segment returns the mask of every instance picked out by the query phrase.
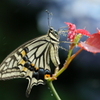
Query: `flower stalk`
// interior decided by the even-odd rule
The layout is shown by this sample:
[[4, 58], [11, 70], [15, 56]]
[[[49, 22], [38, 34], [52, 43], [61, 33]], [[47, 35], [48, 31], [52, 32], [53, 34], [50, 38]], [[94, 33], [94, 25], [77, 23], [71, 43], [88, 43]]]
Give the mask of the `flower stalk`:
[[65, 62], [63, 66], [56, 74], [51, 77], [52, 78], [47, 79], [47, 83], [49, 87], [56, 99], [57, 100], [61, 100], [61, 99], [57, 93], [52, 83], [52, 80], [53, 82], [56, 78], [57, 80], [57, 77], [63, 73], [68, 67], [70, 63], [82, 50], [83, 49], [78, 50], [75, 54], [71, 56], [72, 52], [72, 48], [70, 51], [69, 49], [68, 57]]
[[52, 83], [53, 82], [48, 80], [47, 83], [49, 87], [53, 94], [54, 97], [55, 95], [56, 100], [61, 100], [61, 99], [55, 89]]

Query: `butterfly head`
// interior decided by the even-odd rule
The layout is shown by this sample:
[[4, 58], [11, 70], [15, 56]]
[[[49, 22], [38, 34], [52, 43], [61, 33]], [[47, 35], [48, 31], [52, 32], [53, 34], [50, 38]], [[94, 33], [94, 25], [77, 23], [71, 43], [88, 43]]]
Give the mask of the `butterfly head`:
[[60, 41], [59, 40], [59, 36], [57, 31], [53, 29], [55, 28], [51, 27], [50, 27], [48, 31], [48, 34], [51, 39], [56, 42]]

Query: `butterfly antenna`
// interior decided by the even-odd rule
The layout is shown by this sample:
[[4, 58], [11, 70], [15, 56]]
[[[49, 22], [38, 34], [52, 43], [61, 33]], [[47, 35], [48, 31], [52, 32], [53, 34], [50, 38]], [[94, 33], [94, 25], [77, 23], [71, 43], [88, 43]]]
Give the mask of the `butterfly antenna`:
[[54, 15], [47, 10], [46, 11], [48, 15], [48, 26], [50, 29], [51, 23], [50, 24], [51, 21], [51, 15]]

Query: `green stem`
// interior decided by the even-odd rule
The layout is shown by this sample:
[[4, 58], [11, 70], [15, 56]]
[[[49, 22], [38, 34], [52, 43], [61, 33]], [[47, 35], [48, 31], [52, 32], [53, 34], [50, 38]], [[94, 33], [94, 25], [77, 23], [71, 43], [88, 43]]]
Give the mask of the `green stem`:
[[52, 81], [47, 81], [47, 83], [50, 89], [57, 100], [61, 100], [61, 99], [57, 93], [52, 83]]
[[72, 49], [70, 50], [69, 51], [67, 61], [69, 59], [72, 53]]
[[84, 49], [79, 49], [81, 50], [78, 50], [75, 54], [71, 56], [72, 52], [72, 50], [70, 50], [68, 54], [68, 58], [66, 60], [64, 66], [58, 71], [59, 72], [55, 74], [54, 77], [53, 77], [49, 79], [47, 79], [47, 83], [50, 89], [57, 100], [61, 100], [61, 99], [57, 93], [52, 83], [53, 79], [54, 80], [65, 71], [68, 67], [71, 61]]
[[68, 58], [66, 59], [65, 63], [61, 69], [53, 76], [55, 77], [47, 80], [51, 81], [55, 80], [55, 78], [56, 78], [64, 72], [68, 67], [71, 61], [84, 49], [79, 49], [75, 54], [71, 56], [72, 52], [72, 50], [70, 50], [68, 54]]
[[[67, 59], [64, 65], [58, 72], [54, 77], [56, 77], [56, 78], [64, 72], [68, 67], [70, 63], [73, 59], [69, 59], [71, 58]], [[54, 79], [53, 78], [53, 80], [54, 80]]]

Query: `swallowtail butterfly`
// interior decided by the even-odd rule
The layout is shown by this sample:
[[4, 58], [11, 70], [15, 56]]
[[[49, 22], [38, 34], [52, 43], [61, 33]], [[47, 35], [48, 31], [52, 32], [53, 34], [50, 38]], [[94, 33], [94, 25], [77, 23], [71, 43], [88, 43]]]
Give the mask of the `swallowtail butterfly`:
[[56, 31], [51, 27], [50, 27], [46, 35], [41, 36], [31, 40], [23, 44], [16, 49], [6, 57], [3, 61], [0, 66], [0, 80], [3, 80], [17, 78], [25, 78], [29, 80], [28, 86], [26, 92], [27, 95], [29, 95], [31, 90], [34, 85], [44, 84], [45, 83], [45, 79], [51, 76], [51, 69], [49, 63], [50, 65], [50, 59], [56, 68], [59, 68], [60, 61], [59, 60], [58, 51], [59, 39], [58, 32]]

